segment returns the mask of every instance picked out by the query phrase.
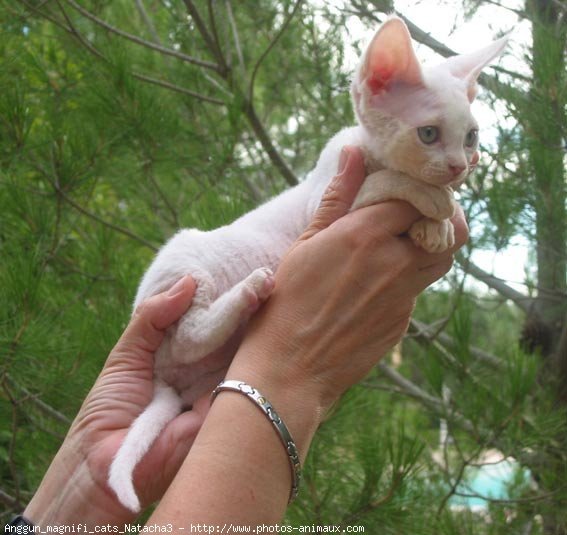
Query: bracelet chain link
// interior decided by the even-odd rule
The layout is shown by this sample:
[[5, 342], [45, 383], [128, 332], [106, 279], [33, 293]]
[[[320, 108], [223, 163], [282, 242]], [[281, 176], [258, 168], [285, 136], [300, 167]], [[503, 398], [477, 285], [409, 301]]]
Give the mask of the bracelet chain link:
[[243, 394], [254, 402], [257, 407], [264, 413], [273, 425], [287, 453], [290, 464], [292, 476], [292, 485], [288, 504], [291, 503], [297, 496], [301, 479], [301, 464], [298, 451], [295, 443], [287, 427], [275, 409], [263, 395], [257, 390], [251, 386], [241, 381], [233, 380], [227, 380], [222, 382], [213, 390], [211, 398], [211, 403], [221, 391], [233, 391]]

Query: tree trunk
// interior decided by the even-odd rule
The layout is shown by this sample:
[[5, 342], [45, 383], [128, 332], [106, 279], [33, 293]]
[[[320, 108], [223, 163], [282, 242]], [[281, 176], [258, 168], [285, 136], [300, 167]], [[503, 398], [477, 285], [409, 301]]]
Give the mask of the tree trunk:
[[[544, 357], [552, 357], [558, 348], [567, 309], [566, 295], [567, 291], [567, 232], [565, 171], [563, 161], [566, 118], [565, 109], [567, 102], [565, 87], [567, 81], [565, 73], [565, 53], [567, 26], [559, 17], [558, 8], [553, 0], [527, 0], [526, 7], [531, 16], [532, 23], [533, 49], [532, 62], [533, 80], [528, 107], [524, 112], [529, 153], [534, 172], [535, 199], [538, 281], [538, 294], [533, 318], [540, 323], [539, 333], [542, 337], [540, 348]], [[556, 357], [549, 359], [550, 366], [556, 370], [564, 368]], [[563, 381], [567, 382], [567, 377], [562, 377]]]
[[[526, 9], [532, 21], [532, 34], [533, 42], [532, 65], [533, 79], [528, 106], [524, 113], [529, 153], [534, 173], [534, 203], [536, 222], [538, 292], [533, 313], [527, 323], [532, 332], [531, 347], [537, 346], [545, 360], [544, 381], [555, 383], [558, 403], [567, 404], [567, 355], [565, 349], [566, 292], [567, 252], [566, 194], [564, 160], [564, 143], [566, 119], [565, 108], [567, 103], [565, 66], [566, 26], [559, 13], [559, 5], [552, 0], [526, 0]], [[543, 514], [545, 533], [551, 535], [567, 535], [567, 526], [555, 513]], [[554, 458], [548, 458], [542, 469], [547, 472], [554, 469]], [[539, 339], [536, 343], [533, 337], [535, 333]]]

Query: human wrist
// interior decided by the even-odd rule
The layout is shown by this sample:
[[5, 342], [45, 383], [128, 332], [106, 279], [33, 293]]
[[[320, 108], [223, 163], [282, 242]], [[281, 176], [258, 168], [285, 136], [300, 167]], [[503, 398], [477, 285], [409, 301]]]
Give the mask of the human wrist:
[[223, 380], [214, 390], [211, 397], [211, 403], [215, 400], [219, 393], [226, 392], [235, 392], [244, 396], [256, 406], [272, 425], [287, 455], [291, 470], [292, 484], [289, 499], [289, 503], [293, 502], [297, 496], [301, 480], [301, 462], [296, 444], [285, 423], [274, 407], [269, 401], [259, 390], [240, 380]]
[[242, 381], [261, 391], [283, 419], [296, 443], [302, 462], [304, 461], [313, 436], [325, 416], [327, 408], [323, 400], [322, 390], [319, 385], [308, 378], [284, 366], [274, 365], [268, 361], [282, 358], [281, 355], [270, 357], [265, 354], [259, 355], [244, 346], [236, 356], [226, 375], [226, 379]]
[[23, 516], [36, 525], [42, 527], [60, 525], [83, 525], [90, 530], [96, 526], [107, 525], [122, 527], [135, 519], [134, 515], [119, 505], [109, 489], [101, 487], [93, 476], [86, 460], [80, 453], [80, 447], [71, 439], [67, 438], [65, 442], [52, 462], [39, 487], [24, 511]]

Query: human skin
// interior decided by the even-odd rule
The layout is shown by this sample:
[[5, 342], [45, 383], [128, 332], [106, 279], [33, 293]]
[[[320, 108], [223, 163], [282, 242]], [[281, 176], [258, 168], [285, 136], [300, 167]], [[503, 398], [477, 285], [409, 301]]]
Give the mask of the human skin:
[[[309, 228], [289, 250], [276, 273], [276, 287], [270, 299], [255, 316], [227, 373], [227, 379], [238, 379], [253, 385], [267, 397], [286, 422], [304, 459], [313, 436], [326, 411], [347, 388], [365, 375], [404, 334], [418, 293], [451, 269], [453, 250], [431, 255], [413, 245], [405, 233], [421, 215], [407, 203], [389, 202], [348, 213], [365, 175], [362, 154], [355, 148], [347, 148], [343, 158], [344, 170], [333, 180]], [[170, 423], [135, 470], [135, 485], [144, 506], [164, 496], [148, 522], [184, 526], [198, 523], [273, 524], [283, 519], [291, 484], [290, 466], [283, 448], [269, 421], [244, 396], [223, 391], [209, 410], [208, 395]], [[109, 465], [132, 421], [150, 402], [153, 389], [153, 356], [166, 331], [189, 307], [196, 286], [190, 277], [185, 277], [169, 292], [152, 297], [137, 310], [76, 417], [63, 444], [24, 514], [39, 526], [52, 524], [122, 525], [135, 521], [135, 516], [118, 502], [106, 483]], [[467, 238], [466, 224], [460, 210], [454, 220], [458, 248]]]

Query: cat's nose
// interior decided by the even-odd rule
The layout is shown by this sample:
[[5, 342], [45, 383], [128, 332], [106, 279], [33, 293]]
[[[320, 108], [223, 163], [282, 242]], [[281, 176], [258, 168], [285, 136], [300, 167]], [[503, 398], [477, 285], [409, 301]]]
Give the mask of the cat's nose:
[[453, 165], [449, 164], [448, 168], [453, 177], [456, 177], [460, 175], [466, 168], [466, 166], [458, 165]]

